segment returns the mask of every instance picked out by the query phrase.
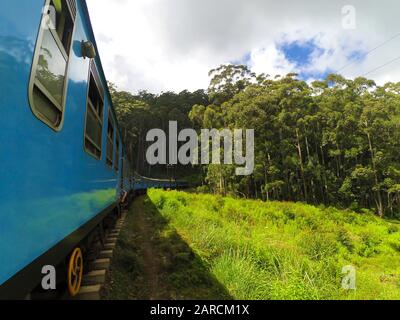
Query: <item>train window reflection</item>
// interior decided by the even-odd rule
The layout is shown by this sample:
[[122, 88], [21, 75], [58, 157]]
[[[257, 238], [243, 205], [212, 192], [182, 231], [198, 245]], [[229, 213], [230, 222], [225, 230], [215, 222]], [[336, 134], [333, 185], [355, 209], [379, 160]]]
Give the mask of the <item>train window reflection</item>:
[[116, 138], [116, 154], [115, 167], [115, 171], [118, 172], [119, 170], [120, 152], [119, 154], [120, 143], [119, 139], [120, 139], [118, 135]]
[[85, 139], [85, 150], [90, 154], [99, 160], [101, 158], [102, 142], [103, 115], [104, 103], [104, 91], [101, 85], [95, 64], [92, 60], [90, 66], [87, 101], [86, 112]]
[[113, 160], [114, 136], [114, 123], [111, 111], [109, 111], [108, 121], [107, 140], [107, 157], [106, 162], [107, 160], [107, 165], [112, 168], [113, 164]]
[[63, 94], [64, 78], [65, 80], [66, 61], [60, 50], [59, 50], [55, 41], [50, 31], [45, 30], [40, 50], [39, 59], [36, 72], [36, 81], [39, 81], [46, 88], [48, 92], [58, 103], [61, 109]]
[[[52, 6], [56, 12], [55, 20], [52, 25], [41, 24], [40, 32], [36, 46], [34, 62], [32, 66], [29, 95], [31, 107], [34, 114], [41, 120], [53, 129], [59, 131], [61, 127], [65, 106], [66, 76], [68, 67], [69, 55], [76, 12], [72, 13], [71, 8], [75, 8], [75, 0], [47, 0], [46, 5]], [[46, 19], [45, 14], [44, 12], [42, 19]]]

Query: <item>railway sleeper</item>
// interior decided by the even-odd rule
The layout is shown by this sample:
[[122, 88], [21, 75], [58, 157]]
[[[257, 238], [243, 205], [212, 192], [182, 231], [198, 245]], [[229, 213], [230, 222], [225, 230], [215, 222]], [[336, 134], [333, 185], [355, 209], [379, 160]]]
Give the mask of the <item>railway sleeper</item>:
[[114, 225], [114, 228], [110, 231], [104, 233], [107, 235], [103, 241], [97, 241], [95, 246], [98, 248], [100, 243], [101, 248], [95, 256], [96, 258], [89, 260], [86, 270], [90, 270], [85, 273], [80, 291], [77, 296], [72, 299], [77, 300], [100, 300], [102, 289], [107, 277], [107, 273], [110, 267], [111, 261], [118, 237], [125, 220], [127, 212], [122, 210], [121, 216]]

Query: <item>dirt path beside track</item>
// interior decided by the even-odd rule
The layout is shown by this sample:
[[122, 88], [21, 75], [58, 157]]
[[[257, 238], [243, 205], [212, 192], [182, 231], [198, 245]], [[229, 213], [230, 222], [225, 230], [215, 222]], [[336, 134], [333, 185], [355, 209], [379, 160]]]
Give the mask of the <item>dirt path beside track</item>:
[[130, 208], [115, 249], [108, 278], [102, 298], [106, 300], [164, 300], [201, 299], [224, 300], [232, 298], [209, 271], [207, 265], [192, 249], [157, 209], [148, 196], [144, 195], [136, 198]]

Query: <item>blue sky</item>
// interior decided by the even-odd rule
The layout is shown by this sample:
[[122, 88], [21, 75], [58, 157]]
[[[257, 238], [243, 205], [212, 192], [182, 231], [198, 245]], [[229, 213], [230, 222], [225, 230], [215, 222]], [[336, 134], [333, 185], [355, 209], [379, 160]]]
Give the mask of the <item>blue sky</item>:
[[324, 70], [313, 70], [313, 59], [320, 57], [324, 54], [326, 50], [318, 46], [313, 39], [305, 41], [301, 41], [285, 42], [279, 45], [278, 49], [283, 52], [284, 55], [287, 60], [295, 65], [296, 68], [299, 75], [299, 78], [306, 81], [310, 79], [320, 80], [325, 79], [327, 75], [334, 71], [329, 67]]
[[[313, 70], [313, 61], [316, 57], [320, 57], [326, 51], [317, 45], [313, 39], [304, 41], [287, 41], [275, 44], [275, 48], [285, 59], [288, 63], [292, 65], [292, 70], [289, 71], [298, 73], [299, 79], [307, 81], [310, 80], [321, 80], [326, 78], [328, 74], [335, 71], [329, 67], [324, 70]], [[243, 64], [252, 67], [252, 53], [248, 52], [239, 59], [231, 61], [232, 64]], [[354, 54], [351, 58], [354, 59], [363, 57], [361, 53], [358, 55]]]
[[[315, 65], [317, 59], [325, 54], [330, 55], [334, 54], [332, 50], [328, 51], [317, 44], [314, 39], [309, 39], [305, 40], [286, 41], [275, 44], [276, 50], [283, 55], [287, 62], [292, 65], [292, 72], [298, 73], [299, 79], [307, 81], [310, 80], [324, 80], [331, 73], [339, 72], [344, 67], [348, 67], [353, 64], [357, 63], [361, 63], [365, 60], [366, 52], [362, 50], [355, 50], [346, 55], [347, 63], [341, 67], [337, 69], [328, 66], [322, 70]], [[248, 52], [240, 59], [232, 61], [233, 64], [244, 64], [251, 67], [252, 63], [252, 57], [251, 52]]]
[[285, 42], [279, 45], [278, 49], [282, 51], [288, 61], [293, 63], [300, 68], [304, 66], [309, 65], [312, 61], [312, 57], [316, 54], [323, 53], [324, 49], [318, 47], [313, 40], [309, 40], [304, 42], [298, 41], [289, 42]]

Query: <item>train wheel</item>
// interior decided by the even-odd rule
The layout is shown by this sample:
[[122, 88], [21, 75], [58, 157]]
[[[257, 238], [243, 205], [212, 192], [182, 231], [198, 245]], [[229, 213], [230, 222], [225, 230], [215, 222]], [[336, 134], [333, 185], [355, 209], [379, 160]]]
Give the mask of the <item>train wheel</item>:
[[67, 278], [67, 282], [69, 294], [73, 297], [77, 295], [79, 293], [82, 281], [83, 273], [83, 257], [82, 252], [80, 248], [76, 248], [72, 253], [69, 260]]

